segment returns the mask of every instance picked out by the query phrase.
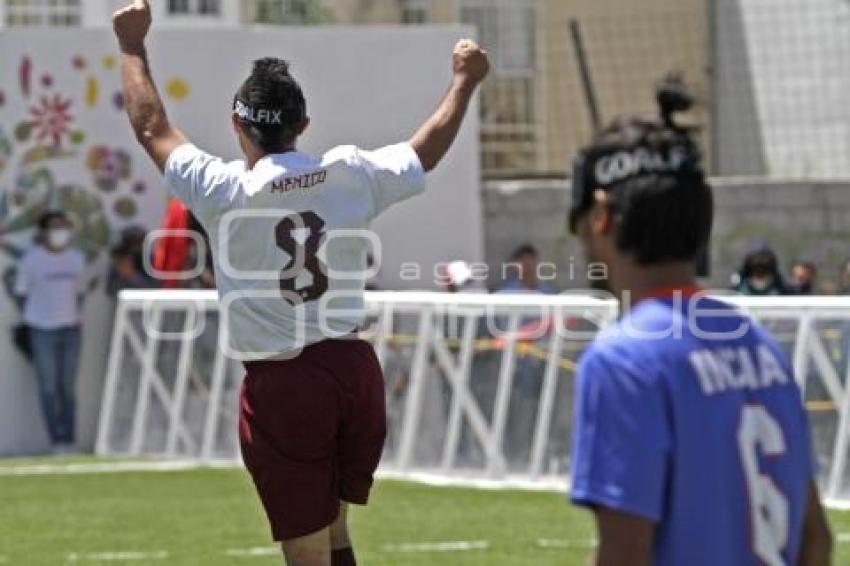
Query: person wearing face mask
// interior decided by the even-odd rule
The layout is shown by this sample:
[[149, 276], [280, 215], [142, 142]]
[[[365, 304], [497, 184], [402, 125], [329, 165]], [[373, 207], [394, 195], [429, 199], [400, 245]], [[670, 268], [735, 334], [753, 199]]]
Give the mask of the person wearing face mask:
[[15, 292], [23, 308], [23, 319], [29, 330], [34, 364], [38, 381], [41, 406], [50, 440], [55, 453], [68, 453], [73, 451], [75, 442], [75, 387], [81, 341], [81, 309], [84, 286], [85, 261], [82, 253], [70, 247], [73, 237], [72, 224], [63, 212], [53, 211], [43, 214], [39, 221], [37, 244], [24, 254], [17, 269]]
[[779, 269], [779, 263], [775, 252], [766, 245], [762, 245], [745, 256], [741, 269], [733, 278], [733, 285], [735, 292], [741, 295], [756, 296], [785, 295], [789, 292]]

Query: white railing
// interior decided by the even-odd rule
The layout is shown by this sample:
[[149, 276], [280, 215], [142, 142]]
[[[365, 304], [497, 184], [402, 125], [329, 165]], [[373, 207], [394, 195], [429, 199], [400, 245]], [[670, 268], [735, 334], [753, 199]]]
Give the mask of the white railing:
[[[616, 316], [616, 303], [578, 295], [439, 294], [426, 292], [366, 293], [370, 322], [362, 335], [372, 342], [386, 374], [389, 432], [382, 468], [403, 475], [426, 471], [452, 478], [518, 480], [539, 484], [564, 481], [569, 472], [569, 443], [572, 408], [572, 376], [576, 358], [593, 333]], [[241, 365], [225, 358], [218, 344], [218, 300], [213, 291], [124, 291], [119, 298], [104, 389], [96, 449], [99, 454], [136, 456], [149, 455], [207, 461], [238, 458], [235, 421]], [[825, 494], [834, 499], [850, 495], [847, 459], [850, 425], [850, 362], [850, 297], [793, 297], [755, 298], [729, 296], [724, 298], [772, 328], [788, 351], [811, 416]]]

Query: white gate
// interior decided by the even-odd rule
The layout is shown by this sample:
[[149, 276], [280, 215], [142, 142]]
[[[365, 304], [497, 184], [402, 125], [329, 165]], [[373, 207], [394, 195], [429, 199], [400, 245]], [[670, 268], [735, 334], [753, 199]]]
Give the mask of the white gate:
[[[389, 432], [382, 468], [401, 475], [428, 472], [455, 479], [517, 480], [538, 484], [564, 483], [569, 472], [569, 448], [572, 414], [572, 379], [576, 358], [598, 329], [616, 316], [616, 304], [581, 295], [444, 294], [423, 292], [367, 293], [368, 324], [362, 335], [373, 343], [386, 375]], [[123, 291], [119, 299], [104, 390], [96, 449], [99, 454], [134, 456], [148, 455], [205, 461], [237, 460], [236, 403], [242, 372], [241, 364], [227, 359], [218, 345], [218, 300], [214, 291]], [[726, 296], [725, 300], [752, 314], [774, 332], [790, 356], [809, 411], [825, 495], [836, 500], [850, 498], [850, 476], [846, 467], [850, 426], [850, 297], [792, 297], [758, 298]]]

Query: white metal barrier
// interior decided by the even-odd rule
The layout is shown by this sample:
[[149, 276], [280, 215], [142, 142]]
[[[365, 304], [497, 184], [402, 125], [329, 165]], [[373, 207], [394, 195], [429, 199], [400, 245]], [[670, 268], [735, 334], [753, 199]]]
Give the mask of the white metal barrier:
[[[455, 478], [519, 479], [530, 482], [564, 481], [569, 472], [569, 443], [572, 414], [572, 373], [577, 356], [595, 332], [617, 314], [615, 303], [577, 295], [442, 294], [423, 292], [366, 293], [370, 323], [362, 335], [373, 343], [386, 375], [389, 431], [383, 469], [402, 474], [428, 471]], [[96, 450], [100, 454], [136, 456], [149, 455], [207, 461], [239, 458], [236, 437], [236, 400], [242, 375], [241, 364], [226, 359], [218, 343], [218, 299], [213, 291], [123, 291], [119, 297], [102, 403]], [[728, 296], [723, 299], [748, 312], [774, 331], [790, 355], [809, 410], [825, 494], [832, 499], [850, 499], [847, 459], [850, 437], [850, 297], [793, 297], [755, 298]]]

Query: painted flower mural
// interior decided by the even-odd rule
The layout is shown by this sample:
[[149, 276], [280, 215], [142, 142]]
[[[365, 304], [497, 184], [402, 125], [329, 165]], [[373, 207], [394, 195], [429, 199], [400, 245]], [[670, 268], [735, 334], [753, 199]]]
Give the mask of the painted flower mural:
[[[60, 56], [52, 58], [49, 63], [21, 53], [18, 65], [0, 91], [0, 253], [13, 260], [19, 258], [32, 241], [33, 229], [39, 217], [47, 210], [62, 209], [70, 216], [75, 226], [74, 246], [83, 251], [90, 263], [105, 258], [113, 233], [137, 222], [141, 209], [139, 201], [147, 196], [145, 180], [136, 177], [130, 147], [135, 147], [135, 140], [114, 125], [126, 123], [115, 58], [111, 55], [72, 53], [70, 57]], [[166, 94], [176, 104], [188, 98], [191, 90], [185, 81], [175, 78], [170, 81]], [[14, 276], [15, 264], [8, 261], [1, 277], [8, 287]], [[91, 284], [92, 288], [104, 271], [102, 267], [92, 270]]]
[[131, 158], [127, 152], [121, 149], [112, 149], [102, 146], [94, 146], [89, 151], [86, 160], [87, 167], [93, 174], [96, 186], [104, 191], [110, 192], [116, 189], [120, 181], [129, 179], [131, 175]]
[[51, 96], [42, 96], [39, 104], [30, 108], [30, 112], [32, 119], [32, 125], [38, 142], [49, 140], [55, 145], [59, 145], [64, 137], [68, 133], [70, 124], [73, 120], [73, 116], [69, 112], [72, 102], [70, 98], [65, 98], [58, 93]]
[[7, 134], [1, 124], [0, 126], [0, 175], [2, 175], [12, 155], [13, 143], [11, 139]]

